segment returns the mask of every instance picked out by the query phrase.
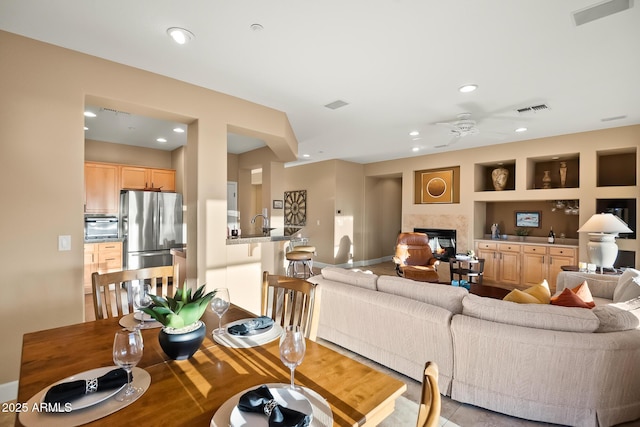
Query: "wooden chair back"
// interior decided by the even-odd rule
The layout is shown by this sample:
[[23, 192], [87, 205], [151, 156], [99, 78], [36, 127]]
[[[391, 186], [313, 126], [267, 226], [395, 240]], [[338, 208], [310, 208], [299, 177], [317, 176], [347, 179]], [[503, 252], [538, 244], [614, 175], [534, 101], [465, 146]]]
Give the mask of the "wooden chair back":
[[125, 270], [101, 274], [95, 271], [92, 275], [93, 298], [95, 315], [96, 320], [112, 317], [119, 317], [125, 314], [133, 312], [133, 295], [132, 280], [148, 281], [156, 294], [164, 296], [173, 294], [173, 290], [170, 281], [173, 276], [173, 266], [165, 266], [161, 267], [152, 267], [134, 270]]
[[423, 378], [422, 392], [417, 422], [417, 427], [438, 427], [441, 409], [441, 398], [438, 385], [438, 366], [433, 362], [426, 362]]
[[319, 294], [316, 290], [316, 285], [303, 279], [285, 276], [270, 275], [266, 270], [263, 274], [261, 315], [270, 317], [281, 326], [294, 325], [300, 326], [306, 338], [315, 340], [317, 335], [317, 321], [319, 306]]

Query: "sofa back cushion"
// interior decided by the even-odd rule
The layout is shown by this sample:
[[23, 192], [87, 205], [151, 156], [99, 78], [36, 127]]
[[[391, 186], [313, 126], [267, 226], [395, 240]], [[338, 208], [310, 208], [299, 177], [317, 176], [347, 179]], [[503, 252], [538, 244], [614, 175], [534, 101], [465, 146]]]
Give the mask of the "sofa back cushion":
[[613, 301], [614, 303], [627, 301], [635, 298], [640, 297], [640, 271], [632, 268], [627, 268], [619, 278], [613, 293]]
[[462, 314], [484, 320], [519, 326], [550, 330], [574, 332], [595, 332], [600, 325], [599, 319], [592, 311], [579, 308], [537, 304], [522, 304], [477, 296], [470, 294], [463, 299], [463, 307]]
[[426, 282], [419, 282], [403, 278], [391, 276], [380, 276], [377, 283], [378, 291], [400, 296], [444, 308], [453, 313], [458, 314], [462, 312], [462, 300], [468, 293], [466, 289], [443, 284], [439, 284]]
[[361, 271], [354, 271], [336, 267], [325, 267], [320, 271], [324, 279], [343, 283], [375, 291], [377, 290], [377, 284], [378, 276], [374, 274]]
[[591, 293], [593, 297], [611, 300], [613, 299], [613, 294], [618, 282], [618, 276], [610, 275], [591, 274], [584, 272], [574, 272], [562, 271], [557, 275], [556, 290], [557, 293], [561, 292], [564, 288], [574, 288], [587, 281]]
[[621, 331], [635, 329], [640, 329], [640, 298], [636, 298], [625, 302], [607, 304], [595, 307], [592, 311], [600, 319], [600, 326], [596, 332], [608, 332]]

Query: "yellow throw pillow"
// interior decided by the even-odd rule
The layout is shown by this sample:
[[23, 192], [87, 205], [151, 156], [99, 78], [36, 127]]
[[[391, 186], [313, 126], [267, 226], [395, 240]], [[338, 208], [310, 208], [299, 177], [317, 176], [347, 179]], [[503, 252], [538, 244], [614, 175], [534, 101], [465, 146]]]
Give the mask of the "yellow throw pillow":
[[515, 289], [505, 296], [502, 300], [519, 303], [532, 304], [549, 304], [551, 296], [549, 287], [547, 281], [543, 279], [543, 282], [538, 285], [533, 286], [522, 291], [522, 290]]
[[528, 304], [540, 304], [541, 302], [534, 296], [517, 289], [514, 289], [502, 299], [505, 301], [509, 301], [517, 303]]
[[542, 304], [549, 304], [550, 302], [551, 295], [550, 291], [549, 286], [546, 280], [544, 280], [539, 285], [535, 285], [523, 291], [537, 298]]

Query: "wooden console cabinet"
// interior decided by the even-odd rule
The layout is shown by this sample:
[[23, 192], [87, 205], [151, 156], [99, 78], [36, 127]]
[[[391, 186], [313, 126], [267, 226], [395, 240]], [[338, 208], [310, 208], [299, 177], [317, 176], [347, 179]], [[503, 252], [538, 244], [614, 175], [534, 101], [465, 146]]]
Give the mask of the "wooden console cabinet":
[[519, 287], [527, 287], [538, 284], [546, 279], [550, 287], [551, 292], [555, 293], [556, 278], [563, 265], [577, 265], [577, 248], [566, 246], [558, 246], [550, 244], [531, 244], [516, 242], [483, 241], [476, 241], [476, 256], [485, 259], [484, 276], [484, 281]]

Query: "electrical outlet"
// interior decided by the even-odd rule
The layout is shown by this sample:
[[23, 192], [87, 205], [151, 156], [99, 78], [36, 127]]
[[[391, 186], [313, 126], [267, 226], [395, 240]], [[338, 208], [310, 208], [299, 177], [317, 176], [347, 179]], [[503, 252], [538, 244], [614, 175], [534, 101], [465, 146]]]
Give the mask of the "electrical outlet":
[[71, 249], [71, 236], [69, 235], [59, 235], [58, 238], [58, 250], [61, 251], [70, 251]]

